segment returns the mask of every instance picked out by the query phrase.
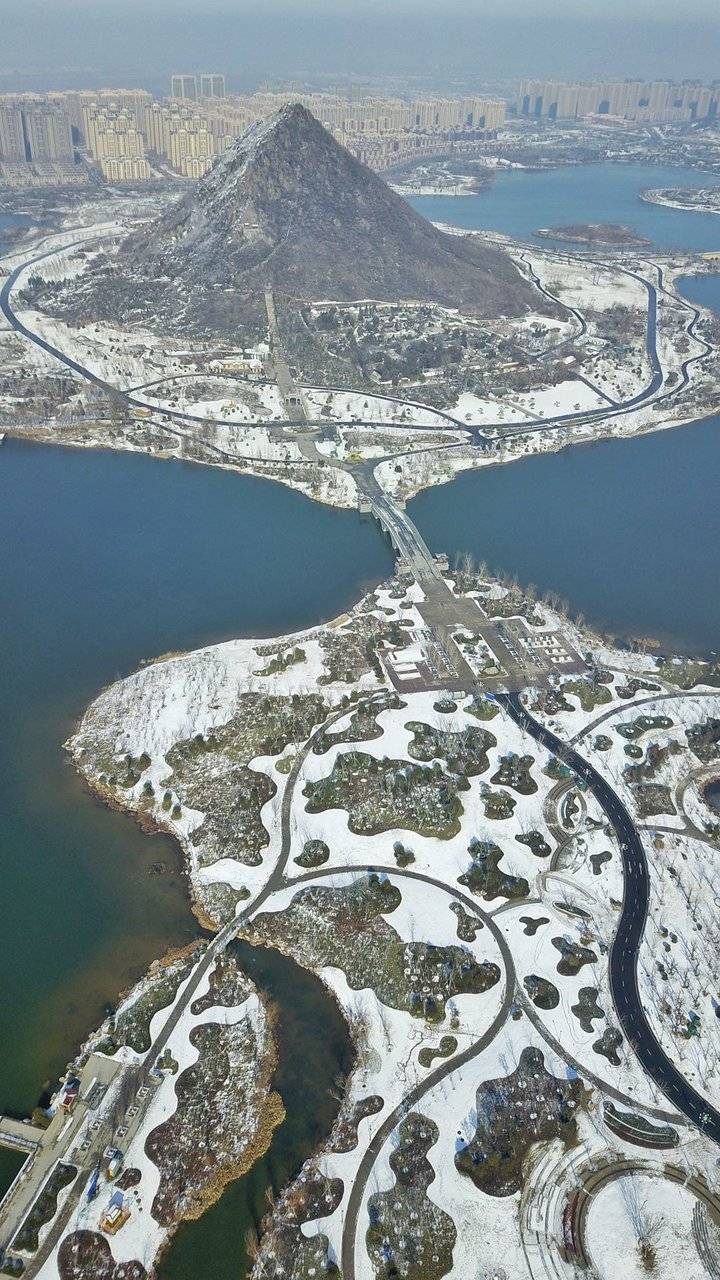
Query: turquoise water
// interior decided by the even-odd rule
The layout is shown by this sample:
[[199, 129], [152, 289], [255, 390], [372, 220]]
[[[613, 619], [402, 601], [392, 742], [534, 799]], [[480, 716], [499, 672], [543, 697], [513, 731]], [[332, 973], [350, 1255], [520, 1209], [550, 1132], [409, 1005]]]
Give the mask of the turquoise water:
[[627, 225], [659, 247], [704, 250], [720, 249], [720, 215], [695, 213], [661, 207], [639, 200], [639, 192], [644, 189], [674, 186], [705, 187], [712, 179], [693, 170], [652, 166], [602, 164], [553, 169], [536, 172], [510, 171], [499, 172], [493, 184], [477, 196], [419, 196], [410, 198], [411, 205], [430, 220], [450, 223], [468, 229], [495, 230], [527, 240], [539, 229], [591, 222], [607, 222]]
[[[182, 944], [197, 932], [171, 840], [144, 835], [129, 817], [107, 810], [87, 793], [60, 749], [76, 718], [103, 684], [134, 669], [143, 658], [236, 635], [264, 635], [302, 627], [338, 614], [393, 568], [390, 552], [375, 523], [315, 503], [276, 484], [188, 464], [159, 462], [140, 455], [44, 447], [8, 440], [0, 448], [0, 590], [4, 622], [0, 632], [0, 814], [0, 874], [6, 907], [0, 939], [0, 1110], [27, 1111], [110, 1002], [167, 946]], [[150, 867], [164, 862], [168, 874], [152, 877]]]

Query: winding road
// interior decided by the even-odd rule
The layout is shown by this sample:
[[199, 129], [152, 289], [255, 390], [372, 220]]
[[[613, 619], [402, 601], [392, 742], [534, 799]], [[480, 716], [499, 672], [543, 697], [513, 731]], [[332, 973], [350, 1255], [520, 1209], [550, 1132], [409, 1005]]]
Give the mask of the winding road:
[[[294, 789], [305, 760], [319, 737], [337, 721], [348, 715], [349, 709], [344, 707], [334, 711], [315, 728], [297, 755], [287, 779], [281, 804], [281, 842], [279, 855], [267, 882], [246, 908], [233, 918], [212, 938], [157, 1033], [142, 1063], [127, 1068], [124, 1093], [128, 1107], [135, 1106], [136, 1113], [123, 1119], [128, 1132], [121, 1143], [105, 1125], [96, 1132], [90, 1131], [91, 1143], [80, 1161], [74, 1156], [74, 1163], [80, 1166], [76, 1180], [34, 1256], [26, 1261], [24, 1275], [29, 1280], [39, 1272], [62, 1236], [81, 1198], [91, 1172], [111, 1138], [121, 1150], [127, 1150], [140, 1127], [153, 1095], [152, 1086], [143, 1102], [138, 1096], [138, 1090], [150, 1083], [152, 1069], [216, 959], [267, 898], [285, 885], [285, 871], [292, 847], [291, 813]], [[40, 1190], [40, 1185], [25, 1182], [20, 1199], [7, 1197], [0, 1204], [0, 1251], [9, 1245]], [[357, 701], [354, 707], [385, 701], [386, 693], [383, 689]], [[59, 1149], [57, 1159], [63, 1159], [63, 1152]]]
[[[683, 1116], [714, 1142], [720, 1144], [720, 1115], [691, 1087], [660, 1046], [643, 1007], [637, 976], [638, 957], [648, 913], [649, 873], [641, 838], [623, 802], [604, 777], [569, 743], [564, 741], [527, 712], [518, 693], [496, 694], [496, 701], [521, 729], [566, 764], [586, 782], [615, 831], [623, 861], [624, 891], [621, 915], [608, 958], [612, 998], [621, 1028], [647, 1074]], [[342, 1264], [345, 1280], [354, 1280], [359, 1215], [376, 1158], [404, 1115], [432, 1088], [449, 1075], [481, 1054], [505, 1023], [516, 995], [515, 970], [507, 943], [490, 916], [480, 910], [477, 903], [426, 876], [403, 869], [385, 868], [389, 875], [423, 879], [450, 892], [489, 927], [498, 942], [505, 966], [505, 986], [501, 1008], [483, 1036], [455, 1056], [428, 1073], [385, 1118], [365, 1150], [347, 1202], [342, 1241]], [[286, 871], [292, 843], [291, 818], [293, 794], [302, 766], [318, 735], [349, 712], [342, 707], [314, 731], [295, 758], [281, 801], [281, 845], [278, 859], [263, 889], [247, 908], [221, 929], [209, 944], [179, 1000], [168, 1015], [153, 1042], [144, 1064], [136, 1069], [135, 1087], [146, 1083], [151, 1066], [162, 1051], [216, 957], [270, 895], [287, 884]], [[12, 270], [0, 289], [0, 310], [15, 331], [96, 387], [134, 407], [148, 409], [168, 420], [207, 425], [213, 420], [177, 410], [164, 410], [112, 385], [27, 327], [12, 308], [12, 291], [24, 271], [59, 252], [87, 242], [87, 235], [60, 248], [50, 248]], [[558, 415], [531, 426], [502, 424], [504, 434], [524, 434], [626, 414], [656, 396], [663, 386], [664, 375], [657, 348], [658, 290], [664, 291], [659, 267], [657, 287], [638, 273], [620, 267], [644, 285], [648, 295], [646, 349], [652, 376], [644, 389], [615, 409], [600, 408], [579, 413]], [[439, 570], [413, 521], [394, 504], [375, 479], [373, 466], [357, 468], [356, 481], [390, 535], [397, 550], [421, 584], [439, 580]], [[72, 1215], [72, 1197], [66, 1202], [26, 1274], [35, 1275]], [[74, 1192], [79, 1196], [99, 1151], [91, 1148]], [[683, 365], [681, 385], [687, 385], [690, 367], [708, 351], [691, 356]], [[0, 1237], [11, 1239], [11, 1224], [0, 1209]], [[491, 443], [479, 428], [470, 429], [475, 443], [486, 449]], [[690, 335], [701, 312], [687, 304], [693, 316], [686, 329]], [[223, 460], [234, 461], [233, 455], [208, 444]], [[373, 702], [379, 697], [376, 692], [362, 702]], [[292, 880], [317, 879], [316, 873]], [[372, 868], [350, 867], [349, 871]]]
[[[658, 278], [658, 287], [639, 273], [613, 263], [596, 262], [599, 267], [610, 266], [638, 281], [647, 290], [648, 302], [645, 344], [651, 371], [650, 381], [639, 392], [620, 404], [549, 416], [534, 424], [499, 422], [486, 424], [484, 428], [463, 423], [441, 410], [439, 414], [447, 419], [448, 427], [465, 431], [475, 445], [485, 449], [494, 447], [494, 442], [485, 432], [489, 429], [497, 430], [501, 436], [530, 435], [564, 426], [581, 425], [628, 414], [654, 397], [663, 400], [676, 395], [689, 381], [689, 368], [712, 350], [709, 344], [695, 335], [694, 328], [701, 314], [699, 309], [679, 298], [692, 317], [685, 331], [705, 349], [683, 361], [680, 382], [661, 396], [656, 396], [664, 384], [664, 374], [657, 347], [658, 290], [667, 293], [662, 284], [662, 268], [652, 264]], [[136, 395], [137, 387], [126, 390], [111, 384], [29, 328], [18, 316], [12, 304], [12, 292], [21, 275], [33, 266], [71, 248], [86, 244], [96, 236], [86, 229], [85, 234], [77, 239], [45, 250], [13, 269], [0, 287], [0, 309], [11, 328], [68, 368], [107, 393], [123, 399], [129, 407], [148, 410], [163, 418], [164, 422], [173, 421], [207, 425], [218, 420], [177, 409], [163, 408]], [[542, 294], [562, 306], [584, 324], [583, 318], [575, 308], [560, 302], [538, 280], [530, 264], [526, 261], [530, 276]], [[289, 420], [273, 422], [277, 428], [307, 425], [305, 419]], [[343, 425], [378, 425], [373, 421], [359, 419]], [[422, 407], [416, 401], [397, 401], [412, 407]], [[334, 387], [338, 391], [352, 391], [352, 388]]]
[[624, 892], [621, 915], [610, 950], [609, 963], [610, 986], [616, 1012], [625, 1035], [645, 1071], [665, 1095], [705, 1135], [720, 1145], [720, 1114], [691, 1087], [660, 1045], [645, 1012], [638, 985], [637, 964], [648, 912], [649, 892], [649, 871], [641, 838], [626, 808], [607, 780], [572, 747], [534, 718], [523, 705], [519, 693], [497, 695], [497, 701], [518, 725], [540, 745], [560, 759], [586, 782], [614, 829], [623, 860]]

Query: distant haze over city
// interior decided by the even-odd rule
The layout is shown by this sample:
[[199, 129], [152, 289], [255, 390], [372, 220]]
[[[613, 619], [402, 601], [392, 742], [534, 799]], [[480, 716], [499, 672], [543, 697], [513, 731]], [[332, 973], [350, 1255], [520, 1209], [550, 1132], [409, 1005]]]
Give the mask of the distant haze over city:
[[557, 0], [536, 5], [487, 3], [412, 4], [399, 0], [389, 6], [369, 0], [351, 4], [349, 0], [310, 0], [306, 3], [200, 0], [92, 0], [55, 0], [52, 6], [32, 0], [21, 5], [2, 0], [3, 43], [0, 52], [0, 85], [3, 89], [89, 87], [111, 82], [164, 90], [167, 74], [185, 64], [191, 49], [193, 63], [216, 67], [228, 76], [228, 90], [254, 87], [264, 80], [286, 78], [352, 80], [375, 85], [404, 78], [449, 91], [472, 83], [489, 87], [519, 76], [575, 77], [711, 78], [717, 76], [717, 7], [708, 0], [694, 0], [681, 8], [668, 2], [588, 3], [580, 7]]

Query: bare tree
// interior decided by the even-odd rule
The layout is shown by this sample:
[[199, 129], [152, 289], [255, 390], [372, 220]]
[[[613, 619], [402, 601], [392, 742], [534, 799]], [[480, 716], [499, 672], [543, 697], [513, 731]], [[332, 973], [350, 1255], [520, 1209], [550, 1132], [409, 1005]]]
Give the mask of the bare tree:
[[635, 1234], [638, 1253], [644, 1270], [651, 1274], [656, 1267], [658, 1241], [664, 1218], [662, 1214], [650, 1212], [646, 1200], [641, 1194], [637, 1177], [633, 1175], [620, 1178], [620, 1190]]

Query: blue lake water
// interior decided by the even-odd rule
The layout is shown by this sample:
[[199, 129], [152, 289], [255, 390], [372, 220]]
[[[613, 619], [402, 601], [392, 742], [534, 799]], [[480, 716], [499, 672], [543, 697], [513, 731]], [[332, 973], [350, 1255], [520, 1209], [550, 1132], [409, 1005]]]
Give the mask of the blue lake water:
[[28, 226], [30, 223], [30, 218], [22, 214], [11, 214], [0, 212], [0, 253], [7, 251], [7, 244], [2, 238], [4, 232], [11, 228], [18, 226]]
[[712, 275], [692, 276], [680, 278], [677, 282], [681, 294], [696, 305], [708, 308], [720, 314], [720, 274], [710, 274]]
[[707, 784], [703, 790], [704, 797], [710, 808], [720, 816], [720, 780], [714, 779]]
[[454, 555], [468, 550], [494, 570], [516, 575], [522, 583], [558, 592], [595, 625], [617, 635], [656, 637], [664, 646], [692, 653], [720, 650], [720, 579], [717, 550], [720, 545], [720, 504], [716, 499], [720, 467], [720, 417], [714, 417], [697, 424], [627, 441], [606, 441], [461, 475], [448, 485], [420, 493], [407, 507], [432, 549]]
[[[110, 1001], [168, 945], [181, 944], [196, 932], [173, 844], [144, 834], [125, 816], [107, 810], [88, 795], [60, 750], [73, 722], [100, 687], [150, 656], [238, 634], [270, 634], [314, 623], [345, 608], [393, 567], [388, 547], [373, 524], [352, 513], [325, 509], [279, 486], [231, 474], [131, 455], [32, 446], [7, 440], [0, 450], [0, 705], [4, 717], [0, 743], [0, 865], [6, 910], [0, 944], [0, 1109], [27, 1110]], [[411, 510], [437, 550], [468, 550], [521, 578], [559, 591], [594, 621], [614, 631], [650, 634], [693, 651], [715, 649], [720, 631], [717, 561], [720, 422], [709, 422], [624, 443], [611, 442], [470, 474], [413, 501]], [[469, 226], [489, 226], [528, 238], [538, 226], [579, 221], [627, 222], [659, 244], [714, 249], [720, 241], [720, 218], [657, 208], [637, 201], [640, 187], [684, 182], [677, 170], [592, 166], [543, 174], [504, 174], [483, 197], [413, 200], [427, 216]], [[718, 280], [686, 281], [687, 295], [720, 309]], [[166, 1274], [196, 1275], [193, 1247]], [[0, 1191], [11, 1170], [0, 1162]], [[168, 874], [149, 875], [159, 861]], [[234, 1210], [222, 1231], [233, 1232]]]
[[[671, 649], [704, 654], [720, 650], [720, 575], [717, 552], [720, 541], [720, 504], [716, 501], [720, 474], [720, 417], [711, 417], [704, 422], [627, 441], [608, 441], [463, 475], [447, 486], [418, 495], [410, 510], [432, 548], [452, 554], [469, 551], [492, 567], [546, 590], [556, 590], [593, 623], [620, 636], [651, 636]], [[584, 220], [628, 221], [626, 203], [632, 191], [651, 184], [648, 173], [655, 173], [654, 185], [680, 184], [677, 170], [663, 173], [622, 166], [592, 166], [583, 169], [508, 175], [515, 195], [513, 233], [528, 236], [532, 224], [539, 226], [558, 220], [547, 208], [547, 190], [567, 187], [567, 222], [582, 220], [573, 202], [580, 198], [579, 179], [587, 177], [594, 198], [600, 167], [603, 206], [586, 208]], [[665, 209], [638, 201], [638, 229], [660, 242], [663, 234], [690, 244], [694, 232], [703, 249], [711, 245], [701, 237], [714, 225], [720, 245], [720, 216]], [[682, 278], [678, 285], [689, 300], [720, 313], [720, 274]], [[478, 209], [486, 197], [447, 197], [453, 207], [442, 216], [458, 223], [469, 205]], [[517, 208], [518, 178], [543, 180], [537, 200]]]
[[643, 189], [676, 186], [700, 188], [712, 180], [692, 170], [654, 166], [600, 164], [531, 172], [517, 170], [501, 171], [488, 189], [475, 196], [419, 196], [409, 198], [410, 204], [430, 220], [450, 223], [468, 229], [494, 230], [527, 240], [539, 229], [592, 222], [618, 223], [629, 226], [661, 248], [681, 248], [704, 251], [720, 249], [720, 215], [695, 213], [658, 206], [641, 200], [638, 195]]
[[[31, 1108], [42, 1086], [115, 997], [167, 946], [181, 943], [196, 933], [171, 841], [143, 834], [128, 817], [108, 810], [86, 792], [60, 749], [74, 722], [100, 687], [154, 655], [240, 634], [264, 635], [300, 628], [337, 614], [354, 602], [366, 586], [392, 571], [392, 556], [376, 525], [357, 514], [321, 506], [278, 485], [217, 470], [127, 454], [44, 447], [7, 440], [0, 447], [0, 596], [0, 700], [3, 728], [0, 740], [0, 873], [6, 910], [0, 938], [0, 1110]], [[150, 876], [155, 862], [164, 862], [170, 874]]]

